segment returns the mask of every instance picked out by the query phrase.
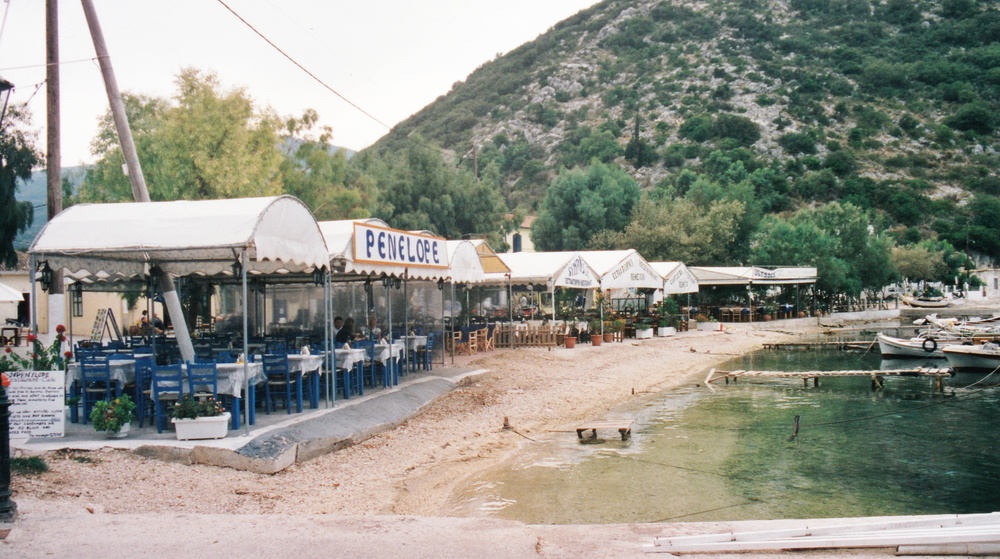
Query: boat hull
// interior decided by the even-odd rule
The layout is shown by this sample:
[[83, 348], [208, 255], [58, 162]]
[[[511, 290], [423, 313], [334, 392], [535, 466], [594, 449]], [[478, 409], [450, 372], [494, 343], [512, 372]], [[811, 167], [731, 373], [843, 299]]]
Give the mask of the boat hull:
[[883, 357], [898, 358], [944, 358], [943, 343], [933, 338], [917, 338], [905, 339], [888, 336], [880, 333], [877, 337], [880, 351]]
[[1000, 367], [1000, 349], [985, 349], [981, 346], [956, 345], [944, 348], [944, 354], [950, 365], [955, 371], [976, 372], [991, 372]]

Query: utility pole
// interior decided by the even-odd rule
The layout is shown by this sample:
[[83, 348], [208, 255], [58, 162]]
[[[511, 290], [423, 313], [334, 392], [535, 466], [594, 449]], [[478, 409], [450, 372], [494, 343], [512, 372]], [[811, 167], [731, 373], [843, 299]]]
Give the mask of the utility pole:
[[[124, 106], [111, 63], [107, 48], [92, 0], [81, 0], [82, 5], [88, 24], [104, 80], [114, 121], [125, 160], [135, 202], [151, 202], [133, 140]], [[160, 269], [158, 278], [161, 290], [164, 296], [164, 303], [171, 318], [182, 359], [189, 361], [195, 361], [193, 346], [178, 295], [169, 272]]]
[[[59, 97], [60, 85], [58, 30], [58, 0], [46, 0], [46, 91], [47, 127], [47, 220], [51, 221], [62, 209], [60, 119], [60, 101]], [[61, 270], [56, 270], [49, 291], [49, 329], [53, 329], [53, 324], [65, 324], [65, 309], [63, 275]]]

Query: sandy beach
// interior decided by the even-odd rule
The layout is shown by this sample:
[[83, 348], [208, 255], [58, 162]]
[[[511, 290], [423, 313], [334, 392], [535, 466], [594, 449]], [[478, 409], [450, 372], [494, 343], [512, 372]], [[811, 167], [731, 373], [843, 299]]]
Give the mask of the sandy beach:
[[[588, 526], [538, 526], [485, 517], [454, 518], [453, 499], [467, 481], [517, 453], [535, 432], [571, 429], [578, 421], [603, 417], [612, 409], [675, 387], [701, 385], [707, 368], [770, 342], [802, 339], [798, 334], [764, 331], [690, 332], [672, 337], [574, 348], [500, 350], [465, 359], [488, 372], [437, 400], [401, 426], [372, 436], [363, 442], [270, 475], [206, 466], [170, 463], [119, 450], [49, 452], [44, 457], [51, 470], [43, 475], [13, 477], [12, 487], [21, 517], [0, 547], [0, 556], [16, 556], [28, 549], [50, 556], [70, 552], [79, 557], [131, 557], [130, 546], [170, 545], [169, 532], [186, 534], [187, 540], [219, 546], [241, 546], [264, 530], [273, 536], [247, 557], [286, 557], [291, 550], [299, 557], [327, 557], [334, 545], [351, 557], [409, 556], [414, 557], [641, 557], [655, 536], [732, 529], [731, 525], [691, 524], [643, 524]], [[196, 546], [170, 551], [174, 559], [203, 555]], [[850, 556], [884, 556], [884, 551], [869, 551]], [[807, 556], [841, 556], [845, 553], [812, 553]]]
[[[490, 372], [432, 403], [419, 415], [395, 429], [375, 435], [359, 444], [267, 476], [222, 468], [176, 464], [138, 456], [126, 451], [58, 452], [45, 455], [51, 471], [41, 476], [16, 476], [13, 481], [14, 497], [22, 511], [47, 512], [100, 511], [110, 514], [177, 512], [216, 514], [319, 514], [440, 516], [446, 514], [452, 493], [463, 481], [528, 444], [532, 433], [571, 428], [578, 421], [602, 417], [608, 410], [649, 393], [702, 382], [706, 368], [771, 341], [790, 339], [794, 336], [775, 332], [746, 331], [729, 333], [689, 332], [672, 337], [608, 344], [596, 347], [503, 350], [465, 359]], [[512, 429], [502, 429], [506, 417]]]

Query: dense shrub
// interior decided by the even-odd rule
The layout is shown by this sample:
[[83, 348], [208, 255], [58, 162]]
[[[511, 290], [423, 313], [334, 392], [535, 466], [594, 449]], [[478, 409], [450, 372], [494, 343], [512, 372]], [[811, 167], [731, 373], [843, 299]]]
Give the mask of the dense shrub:
[[778, 139], [778, 143], [784, 150], [793, 155], [800, 154], [813, 154], [817, 153], [816, 142], [816, 138], [814, 134], [810, 132], [805, 132], [801, 133], [789, 133], [785, 134]]

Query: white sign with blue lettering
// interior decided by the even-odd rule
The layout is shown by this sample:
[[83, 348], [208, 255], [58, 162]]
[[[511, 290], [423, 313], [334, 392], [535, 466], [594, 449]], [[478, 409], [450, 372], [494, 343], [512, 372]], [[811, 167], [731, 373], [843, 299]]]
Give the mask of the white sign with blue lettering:
[[359, 262], [375, 263], [407, 267], [438, 268], [448, 268], [446, 239], [359, 223], [354, 223], [354, 261]]

